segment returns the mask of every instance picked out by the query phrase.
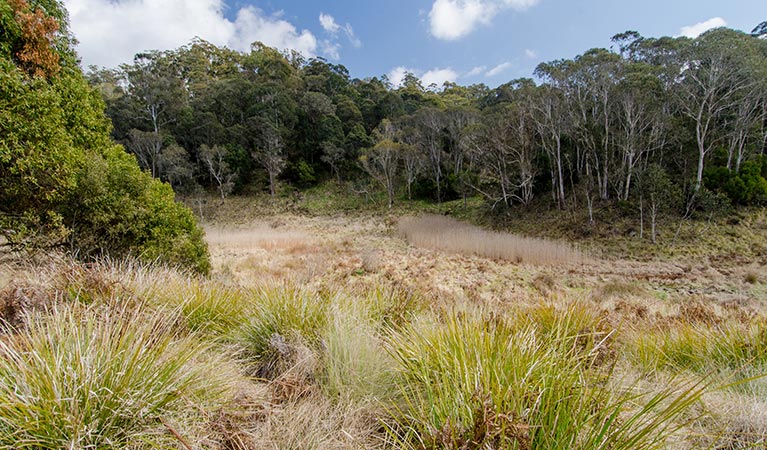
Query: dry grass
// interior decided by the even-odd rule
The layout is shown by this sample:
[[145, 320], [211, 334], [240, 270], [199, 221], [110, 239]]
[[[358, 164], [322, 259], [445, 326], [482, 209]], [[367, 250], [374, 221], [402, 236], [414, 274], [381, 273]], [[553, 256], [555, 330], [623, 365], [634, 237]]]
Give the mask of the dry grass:
[[512, 234], [489, 231], [444, 216], [427, 215], [418, 217], [405, 217], [400, 220], [397, 228], [400, 234], [412, 245], [431, 249], [504, 260], [526, 264], [555, 265], [566, 263], [579, 263], [585, 260], [583, 253], [568, 244], [542, 239], [517, 236]]
[[238, 228], [230, 228], [210, 227], [206, 228], [207, 241], [213, 246], [223, 249], [236, 250], [242, 252], [247, 252], [259, 249], [270, 251], [302, 252], [313, 244], [313, 240], [304, 232], [299, 231], [278, 229], [265, 224], [257, 224], [246, 229]]
[[[758, 263], [724, 258], [693, 264], [688, 261], [589, 260], [568, 245], [486, 231], [441, 217], [402, 220], [398, 237], [395, 217], [306, 217], [284, 214], [267, 218], [261, 213], [257, 222], [207, 228], [214, 268], [210, 280], [169, 269], [126, 263], [79, 264], [68, 260], [0, 264], [0, 317], [23, 331], [30, 315], [43, 315], [72, 301], [90, 307], [142, 304], [149, 313], [172, 317], [173, 341], [192, 337], [224, 358], [238, 384], [226, 405], [188, 423], [184, 414], [167, 423], [190, 440], [195, 448], [227, 449], [288, 448], [423, 448], [429, 438], [452, 448], [447, 438], [476, 435], [492, 443], [509, 436], [518, 448], [555, 448], [548, 436], [567, 436], [568, 426], [559, 419], [587, 418], [600, 410], [590, 387], [611, 386], [604, 399], [632, 392], [614, 425], [619, 427], [642, 409], [648, 400], [702, 378], [722, 365], [745, 368], [735, 361], [753, 359], [760, 333], [712, 333], [741, 322], [748, 331], [764, 325], [765, 268]], [[668, 421], [669, 426], [690, 425], [661, 448], [742, 448], [763, 445], [767, 437], [767, 415], [762, 413], [767, 384], [761, 379], [708, 395], [686, 415]], [[410, 245], [400, 238], [408, 221], [424, 234], [492, 250], [494, 254], [468, 249]], [[529, 372], [510, 350], [528, 345], [531, 352]], [[588, 419], [571, 427], [576, 445], [590, 428]], [[419, 358], [402, 361], [390, 352], [394, 347], [412, 350]], [[767, 365], [751, 364], [739, 377], [761, 375]], [[513, 241], [535, 256], [512, 256], [517, 249], [502, 246]], [[387, 442], [386, 429], [408, 442]], [[394, 423], [398, 412], [410, 416], [406, 424]], [[685, 329], [705, 331], [707, 346], [699, 333], [682, 333]], [[712, 416], [687, 423], [705, 410]], [[157, 431], [172, 438], [161, 423]], [[567, 355], [579, 356], [568, 367]], [[691, 360], [694, 370], [680, 368]]]

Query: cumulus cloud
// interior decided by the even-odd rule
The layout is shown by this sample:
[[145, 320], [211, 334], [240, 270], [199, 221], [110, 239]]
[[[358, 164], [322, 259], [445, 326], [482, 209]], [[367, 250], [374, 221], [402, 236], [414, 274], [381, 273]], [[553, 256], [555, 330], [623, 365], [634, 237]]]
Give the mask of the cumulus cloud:
[[525, 49], [525, 56], [530, 59], [534, 59], [538, 57], [538, 52], [532, 49]]
[[393, 87], [397, 88], [402, 86], [406, 75], [409, 73], [412, 74], [416, 74], [417, 72], [416, 70], [407, 68], [402, 66], [400, 66], [391, 70], [387, 75], [388, 80], [389, 80]]
[[440, 90], [445, 82], [454, 82], [459, 78], [459, 74], [451, 68], [435, 68], [424, 72], [420, 70], [416, 69], [407, 68], [402, 65], [391, 70], [387, 75], [387, 77], [394, 88], [401, 87], [407, 74], [412, 74], [419, 78], [422, 84], [425, 88], [429, 88], [432, 84], [436, 86]]
[[342, 26], [338, 24], [333, 16], [322, 12], [319, 17], [319, 21], [324, 30], [335, 40], [340, 31], [342, 30], [351, 45], [356, 48], [361, 48], [362, 43], [355, 33], [351, 24], [347, 23]]
[[458, 77], [458, 73], [449, 68], [439, 69], [441, 68], [435, 68], [424, 73], [421, 77], [422, 82], [425, 87], [430, 87], [431, 85], [435, 85], [440, 89], [445, 82], [455, 82]]
[[715, 17], [708, 20], [692, 25], [682, 27], [679, 32], [678, 36], [682, 36], [690, 38], [696, 38], [700, 35], [709, 30], [715, 28], [727, 26], [727, 22], [723, 18], [719, 17]]
[[332, 34], [336, 34], [342, 28], [336, 22], [334, 17], [328, 14], [320, 13], [319, 20], [321, 25], [325, 31]]
[[429, 13], [430, 29], [432, 35], [438, 39], [449, 40], [457, 40], [469, 34], [479, 25], [488, 25], [497, 14], [506, 9], [524, 10], [537, 4], [540, 0], [435, 0]]
[[306, 56], [315, 56], [318, 45], [317, 38], [307, 30], [299, 30], [291, 23], [281, 18], [279, 14], [268, 15], [258, 8], [251, 6], [244, 7], [237, 11], [234, 21], [226, 18], [223, 12], [226, 6], [223, 0], [63, 0], [69, 12], [72, 30], [79, 41], [78, 50], [85, 65], [95, 65], [112, 67], [131, 60], [136, 53], [151, 49], [165, 50], [178, 47], [187, 43], [196, 36], [216, 44], [243, 51], [248, 50], [252, 42], [259, 41], [276, 48], [297, 50]]
[[473, 68], [468, 72], [467, 72], [465, 76], [468, 77], [472, 77], [477, 76], [485, 72], [487, 68], [486, 66], [478, 66]]
[[498, 75], [504, 72], [508, 69], [512, 67], [512, 63], [508, 62], [504, 62], [487, 71], [485, 75], [488, 77], [493, 77]]

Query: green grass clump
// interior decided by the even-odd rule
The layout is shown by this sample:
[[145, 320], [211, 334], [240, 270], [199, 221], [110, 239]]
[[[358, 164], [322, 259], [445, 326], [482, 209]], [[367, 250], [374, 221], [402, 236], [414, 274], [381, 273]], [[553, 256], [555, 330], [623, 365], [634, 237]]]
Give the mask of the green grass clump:
[[357, 403], [372, 401], [382, 401], [390, 399], [396, 391], [393, 374], [393, 360], [383, 347], [381, 336], [377, 330], [378, 324], [368, 316], [369, 310], [355, 311], [336, 303], [332, 309], [323, 341], [325, 347], [323, 386], [327, 394], [332, 398], [347, 400]]
[[739, 324], [729, 324], [721, 326], [694, 325], [681, 323], [672, 327], [651, 333], [641, 333], [627, 346], [630, 357], [647, 373], [666, 369], [677, 370], [689, 370], [703, 374], [715, 372], [737, 371], [749, 367], [767, 367], [767, 327], [762, 323], [754, 323], [747, 326]]
[[2, 330], [10, 335], [0, 341], [0, 448], [155, 448], [177, 442], [164, 424], [182, 424], [177, 433], [186, 434], [202, 420], [202, 411], [220, 407], [228, 396], [228, 384], [219, 361], [211, 356], [208, 347], [193, 336], [178, 336], [173, 330], [177, 318], [137, 311], [98, 309], [74, 305], [61, 307], [47, 315], [32, 317], [22, 330]]
[[282, 343], [288, 344], [297, 340], [317, 350], [321, 345], [322, 333], [327, 324], [329, 299], [294, 286], [281, 286], [279, 287], [262, 287], [252, 292], [253, 309], [245, 323], [233, 332], [233, 340], [240, 346], [243, 359], [255, 365], [256, 371], [260, 372], [264, 365], [271, 365], [278, 356]]
[[584, 448], [639, 449], [660, 447], [668, 436], [679, 427], [677, 420], [703, 393], [700, 385], [691, 385], [675, 393], [670, 390], [646, 397], [620, 388], [615, 381], [611, 367], [595, 364], [605, 339], [585, 339], [571, 331], [580, 328], [581, 318], [573, 318], [571, 312], [564, 311], [544, 328], [530, 320], [510, 324], [497, 319], [485, 319], [482, 315], [452, 314], [441, 320], [420, 320], [392, 335], [388, 342], [388, 348], [400, 367], [398, 385], [404, 400], [394, 413], [395, 422], [388, 427], [399, 446], [425, 449], [450, 448], [561, 449]]

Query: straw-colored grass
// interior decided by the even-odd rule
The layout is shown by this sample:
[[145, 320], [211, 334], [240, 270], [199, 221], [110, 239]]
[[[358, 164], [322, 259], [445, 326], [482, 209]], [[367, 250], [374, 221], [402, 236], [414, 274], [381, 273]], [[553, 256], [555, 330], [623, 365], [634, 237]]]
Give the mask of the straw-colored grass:
[[241, 252], [259, 249], [270, 251], [280, 250], [290, 252], [297, 252], [305, 250], [313, 244], [313, 240], [306, 232], [292, 230], [276, 229], [264, 224], [251, 227], [245, 229], [210, 227], [206, 227], [206, 240], [212, 246], [222, 249], [233, 249]]
[[410, 244], [423, 248], [511, 261], [516, 263], [553, 265], [565, 263], [577, 263], [584, 260], [584, 255], [572, 246], [564, 243], [542, 239], [518, 236], [513, 234], [490, 231], [443, 216], [430, 215], [415, 217], [402, 217], [398, 223], [397, 230]]

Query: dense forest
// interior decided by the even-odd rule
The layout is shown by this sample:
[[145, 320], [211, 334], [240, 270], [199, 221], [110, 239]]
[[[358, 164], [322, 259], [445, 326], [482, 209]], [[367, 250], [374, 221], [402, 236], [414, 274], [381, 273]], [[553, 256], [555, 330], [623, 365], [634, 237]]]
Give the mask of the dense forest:
[[114, 126], [113, 137], [135, 155], [143, 168], [183, 193], [214, 189], [222, 196], [268, 191], [274, 196], [282, 182], [299, 189], [333, 179], [357, 192], [367, 192], [373, 185], [387, 193], [389, 205], [398, 198], [423, 198], [437, 202], [480, 194], [494, 210], [546, 200], [560, 209], [592, 208], [605, 202], [628, 202], [653, 219], [665, 209], [687, 214], [728, 204], [747, 205], [767, 202], [767, 159], [763, 158], [767, 141], [767, 40], [760, 39], [767, 29], [763, 23], [748, 34], [722, 27], [695, 38], [646, 38], [630, 31], [613, 36], [611, 49], [593, 48], [576, 57], [539, 64], [532, 79], [515, 79], [494, 89], [481, 84], [466, 87], [453, 84], [425, 86], [411, 74], [397, 87], [386, 78], [351, 79], [346, 68], [318, 58], [306, 59], [297, 53], [282, 53], [256, 42], [249, 53], [236, 52], [198, 39], [176, 50], [137, 54], [133, 63], [111, 70], [92, 68], [87, 78], [101, 91]]

